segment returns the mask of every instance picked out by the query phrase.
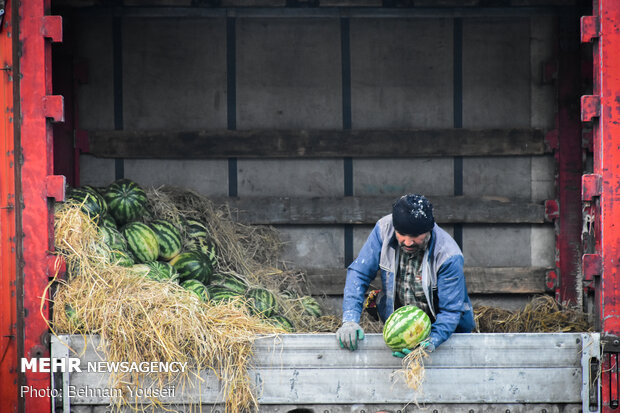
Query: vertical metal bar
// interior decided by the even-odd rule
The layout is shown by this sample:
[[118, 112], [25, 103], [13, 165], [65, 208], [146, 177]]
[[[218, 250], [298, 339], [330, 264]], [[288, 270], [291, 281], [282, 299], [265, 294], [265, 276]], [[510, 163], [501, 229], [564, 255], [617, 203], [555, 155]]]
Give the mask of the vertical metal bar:
[[[463, 128], [463, 77], [462, 70], [463, 62], [462, 58], [463, 48], [463, 22], [461, 18], [455, 18], [453, 21], [453, 113], [453, 128]], [[463, 158], [460, 156], [455, 156], [453, 162], [454, 195], [459, 196], [463, 195]], [[463, 225], [459, 223], [453, 226], [453, 231], [454, 239], [463, 251]]]
[[[351, 67], [350, 44], [350, 18], [340, 18], [341, 47], [341, 60], [342, 94], [342, 125], [344, 130], [350, 130], [352, 126], [351, 91]], [[346, 268], [354, 260], [354, 248], [353, 225], [349, 224], [344, 226], [344, 264]], [[353, 159], [349, 157], [343, 159], [344, 191], [344, 196], [353, 196], [354, 192], [353, 185]]]
[[[599, 0], [593, 2], [593, 11], [597, 25], [593, 38], [593, 95], [599, 96], [600, 102], [599, 118], [593, 120], [593, 139], [594, 173], [600, 175], [602, 183], [601, 193], [598, 203], [599, 210], [598, 229], [596, 236], [596, 249], [602, 258], [602, 273], [600, 279], [600, 287], [597, 292], [599, 315], [602, 332], [615, 335], [620, 334], [620, 263], [617, 258], [620, 252], [620, 208], [620, 194], [617, 190], [620, 186], [620, 125], [618, 118], [620, 107], [620, 43], [620, 3], [616, 0]], [[609, 389], [602, 388], [604, 412], [612, 412], [611, 383], [604, 379], [602, 387], [609, 386]], [[603, 372], [612, 376], [612, 371]]]
[[578, 104], [580, 91], [581, 74], [580, 70], [581, 64], [579, 26], [579, 17], [575, 12], [559, 15], [558, 72], [558, 123], [559, 147], [556, 155], [558, 175], [557, 181], [558, 197], [561, 212], [557, 229], [557, 244], [559, 263], [559, 275], [558, 298], [563, 302], [582, 303], [582, 288], [578, 286], [580, 279], [580, 267], [577, 258], [582, 256], [581, 234], [582, 226], [581, 179], [583, 172], [580, 113]]
[[600, 198], [601, 226], [600, 246], [603, 260], [601, 316], [603, 331], [615, 335], [620, 334], [620, 263], [617, 258], [620, 253], [620, 228], [617, 223], [620, 222], [620, 194], [617, 190], [620, 186], [620, 124], [618, 120], [620, 100], [620, 47], [620, 2], [613, 0], [600, 0], [598, 13], [600, 22], [600, 37], [598, 41], [599, 61], [595, 68], [598, 73], [600, 88], [594, 92], [600, 96], [601, 107], [598, 133], [599, 137], [595, 151], [595, 173], [602, 175], [602, 194]]
[[[114, 110], [114, 124], [115, 130], [124, 130], [124, 124], [123, 89], [123, 20], [122, 16], [114, 16], [113, 21], [113, 66]], [[115, 159], [115, 179], [120, 179], [124, 178], [124, 159]]]
[[[45, 299], [44, 292], [48, 282], [48, 251], [53, 250], [53, 225], [52, 202], [47, 198], [46, 177], [53, 174], [52, 127], [47, 119], [43, 101], [46, 96], [52, 94], [51, 75], [51, 43], [43, 37], [43, 22], [46, 11], [50, 10], [50, 0], [31, 0], [12, 3], [19, 6], [19, 41], [20, 47], [19, 70], [15, 75], [20, 77], [18, 93], [20, 100], [20, 131], [16, 147], [22, 149], [17, 157], [19, 190], [23, 204], [17, 207], [21, 224], [17, 229], [21, 234], [21, 249], [18, 259], [23, 265], [18, 271], [18, 283], [23, 286], [23, 291], [16, 291], [23, 304], [19, 316], [22, 320], [19, 333], [23, 340], [22, 354], [17, 356], [29, 358], [49, 357], [49, 334], [46, 320], [49, 316], [49, 304]], [[28, 397], [22, 400], [24, 413], [38, 413], [49, 412], [51, 407], [50, 398], [44, 393], [51, 386], [50, 373], [28, 371], [20, 375], [20, 384], [27, 384], [28, 388], [43, 393], [43, 397]]]
[[608, 352], [607, 356], [608, 364], [607, 368], [608, 376], [608, 386], [609, 396], [608, 400], [610, 401], [610, 405], [613, 399], [612, 390], [612, 354]]
[[5, 410], [12, 413], [18, 410], [18, 375], [16, 367], [18, 363], [18, 348], [16, 284], [17, 259], [16, 230], [16, 209], [20, 206], [16, 205], [16, 174], [14, 150], [15, 133], [13, 83], [15, 69], [13, 57], [14, 34], [13, 29], [13, 2], [8, 2], [0, 35], [0, 67], [4, 68], [0, 74], [0, 153], [1, 157], [0, 166], [0, 222], [0, 372], [0, 399]]
[[[236, 110], [236, 21], [235, 17], [227, 17], [226, 38], [227, 90], [227, 124], [228, 130], [235, 130], [237, 117]], [[228, 165], [229, 196], [235, 197], [238, 196], [238, 171], [236, 158], [228, 158]]]
[[618, 353], [614, 353], [614, 356], [616, 356], [616, 398], [614, 399], [615, 403], [612, 407], [615, 409], [619, 408], [618, 407], [618, 402], [620, 398], [620, 376], [618, 376]]

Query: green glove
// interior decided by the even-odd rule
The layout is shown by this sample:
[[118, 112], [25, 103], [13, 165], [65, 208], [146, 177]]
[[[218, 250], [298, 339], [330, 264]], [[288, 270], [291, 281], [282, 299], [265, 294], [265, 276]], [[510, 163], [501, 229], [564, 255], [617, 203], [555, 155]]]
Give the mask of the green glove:
[[[420, 347], [424, 348], [427, 353], [431, 353], [435, 350], [435, 346], [429, 341], [424, 341], [419, 344]], [[399, 351], [395, 351], [391, 354], [395, 357], [402, 358], [411, 353], [412, 350], [405, 348], [404, 348]]]
[[358, 341], [364, 339], [364, 334], [363, 330], [359, 324], [355, 322], [345, 322], [338, 330], [336, 334], [339, 343], [341, 348], [346, 348], [352, 351], [356, 350], [358, 347]]

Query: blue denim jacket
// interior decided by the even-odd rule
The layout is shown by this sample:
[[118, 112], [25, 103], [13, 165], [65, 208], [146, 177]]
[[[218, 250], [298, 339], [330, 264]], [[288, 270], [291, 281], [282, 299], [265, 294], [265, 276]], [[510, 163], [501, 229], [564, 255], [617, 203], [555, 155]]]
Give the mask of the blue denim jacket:
[[[471, 302], [468, 296], [463, 269], [464, 258], [460, 249], [451, 236], [435, 224], [431, 234], [431, 240], [423, 258], [422, 271], [422, 280], [425, 296], [435, 320], [431, 327], [430, 340], [436, 348], [455, 332], [471, 332], [475, 326]], [[359, 322], [363, 306], [364, 297], [369, 285], [380, 271], [382, 283], [382, 291], [377, 302], [377, 308], [381, 319], [385, 321], [394, 310], [395, 292], [395, 275], [398, 263], [399, 247], [394, 235], [391, 214], [380, 219], [366, 241], [357, 258], [348, 268], [343, 301], [343, 322], [352, 321]]]

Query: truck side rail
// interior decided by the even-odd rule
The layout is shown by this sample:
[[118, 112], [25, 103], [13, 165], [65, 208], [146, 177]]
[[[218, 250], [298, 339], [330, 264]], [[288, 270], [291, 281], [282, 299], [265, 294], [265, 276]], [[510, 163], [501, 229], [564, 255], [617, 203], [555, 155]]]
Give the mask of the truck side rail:
[[[249, 371], [262, 411], [327, 411], [368, 411], [391, 408], [404, 411], [406, 406], [418, 404], [444, 406], [443, 411], [479, 410], [484, 407], [485, 411], [531, 411], [600, 412], [597, 388], [593, 383], [600, 358], [600, 335], [596, 333], [455, 334], [425, 360], [425, 375], [422, 387], [415, 391], [409, 388], [399, 374], [403, 361], [392, 356], [380, 334], [368, 334], [356, 352], [340, 349], [333, 334], [292, 334], [258, 338], [255, 343], [253, 363]], [[54, 375], [58, 395], [57, 406], [63, 405], [65, 412], [81, 406], [104, 406], [109, 404], [113, 395], [108, 388], [109, 373], [85, 370], [88, 363], [104, 361], [98, 337], [60, 336], [52, 340], [52, 357], [79, 357], [83, 372], [68, 372]], [[212, 371], [201, 371], [200, 376], [204, 379], [199, 388], [169, 389], [159, 399], [164, 405], [182, 406], [194, 403], [217, 405], [222, 403], [222, 385]], [[75, 350], [72, 355], [65, 343]]]

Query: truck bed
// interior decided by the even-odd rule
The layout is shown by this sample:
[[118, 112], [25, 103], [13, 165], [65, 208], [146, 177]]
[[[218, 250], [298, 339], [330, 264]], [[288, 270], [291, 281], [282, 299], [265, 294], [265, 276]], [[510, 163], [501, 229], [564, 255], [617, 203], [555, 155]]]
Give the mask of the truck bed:
[[[250, 377], [256, 388], [261, 411], [286, 412], [337, 412], [406, 411], [420, 409], [437, 412], [595, 412], [600, 410], [597, 399], [590, 395], [591, 361], [600, 359], [599, 333], [554, 333], [550, 334], [455, 334], [425, 360], [425, 376], [422, 388], [415, 391], [408, 388], [397, 372], [402, 367], [401, 360], [393, 357], [379, 334], [368, 334], [356, 352], [339, 349], [334, 334], [288, 334], [277, 337], [262, 337], [256, 340]], [[102, 391], [108, 388], [108, 373], [82, 371], [54, 375], [54, 384], [65, 396], [56, 399], [57, 411], [101, 413], [107, 410], [111, 398]], [[204, 370], [201, 374], [205, 381], [198, 390], [177, 388], [160, 398], [167, 408], [190, 411], [192, 402], [222, 410], [221, 384], [212, 372]], [[103, 361], [98, 337], [62, 336], [52, 338], [52, 357], [80, 357], [82, 367], [90, 361]], [[63, 343], [69, 344], [74, 353]]]

